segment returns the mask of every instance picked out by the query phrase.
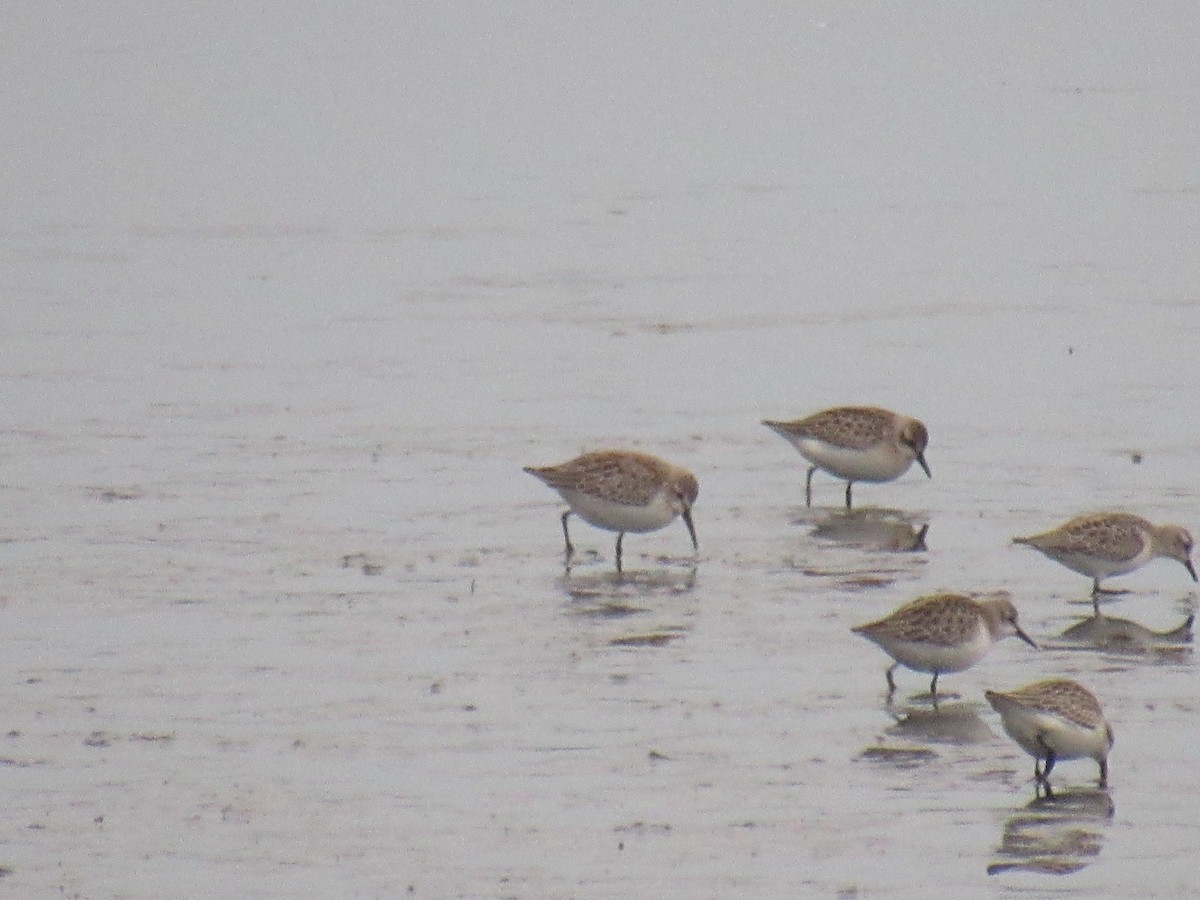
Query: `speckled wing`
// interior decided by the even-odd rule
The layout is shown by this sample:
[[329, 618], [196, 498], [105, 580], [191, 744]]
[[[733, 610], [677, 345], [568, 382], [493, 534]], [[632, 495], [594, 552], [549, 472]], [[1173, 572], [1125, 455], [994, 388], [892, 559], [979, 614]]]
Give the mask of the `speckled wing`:
[[866, 636], [950, 646], [957, 644], [972, 634], [981, 620], [981, 612], [978, 603], [969, 597], [958, 595], [940, 595], [932, 597], [919, 598], [900, 608], [886, 618], [852, 629]]
[[794, 435], [811, 437], [835, 446], [856, 450], [866, 450], [889, 438], [893, 428], [894, 416], [884, 410], [868, 407], [842, 407], [824, 411], [789, 424], [788, 432]]
[[1082, 727], [1095, 728], [1103, 718], [1103, 712], [1099, 703], [1091, 693], [1075, 682], [1063, 679], [1053, 679], [1032, 684], [1006, 695], [1026, 707], [1058, 715]]
[[651, 455], [629, 451], [598, 451], [585, 454], [560, 465], [525, 469], [556, 490], [576, 491], [617, 503], [635, 506], [648, 505], [661, 489], [668, 476], [665, 464]]
[[1126, 561], [1138, 556], [1145, 548], [1147, 523], [1138, 517], [1128, 514], [1100, 514], [1080, 517], [1069, 522], [1052, 532], [1030, 538], [1028, 543], [1045, 551], [1098, 556], [1115, 561]]

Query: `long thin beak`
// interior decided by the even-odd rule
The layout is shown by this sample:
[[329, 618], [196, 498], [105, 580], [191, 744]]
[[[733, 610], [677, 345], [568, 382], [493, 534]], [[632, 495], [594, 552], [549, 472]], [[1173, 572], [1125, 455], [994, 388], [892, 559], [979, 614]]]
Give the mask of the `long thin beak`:
[[924, 457], [923, 453], [917, 453], [916, 460], [924, 471], [928, 478], [932, 478], [931, 471]]
[[1186, 568], [1194, 581], [1200, 581], [1200, 578], [1197, 577], [1197, 573], [1195, 569], [1191, 560], [1188, 559], [1183, 562]]
[[1013, 626], [1016, 635], [1034, 649], [1039, 649], [1037, 644], [1017, 625], [1014, 622]]
[[690, 508], [685, 508], [681, 514], [684, 522], [687, 528], [691, 538], [695, 552], [698, 552], [698, 543]]

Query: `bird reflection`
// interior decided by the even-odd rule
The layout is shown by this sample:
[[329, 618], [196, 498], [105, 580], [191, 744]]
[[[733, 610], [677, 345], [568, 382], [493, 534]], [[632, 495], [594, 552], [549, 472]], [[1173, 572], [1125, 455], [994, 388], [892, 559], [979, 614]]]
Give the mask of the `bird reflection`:
[[698, 568], [694, 565], [681, 565], [642, 570], [627, 569], [623, 572], [606, 571], [578, 573], [568, 566], [557, 583], [559, 587], [570, 599], [599, 604], [606, 608], [631, 608], [628, 601], [652, 595], [675, 595], [688, 593], [695, 588]]
[[1194, 613], [1177, 627], [1162, 631], [1155, 631], [1128, 619], [1097, 614], [1080, 620], [1069, 627], [1060, 635], [1061, 639], [1092, 648], [1129, 653], [1177, 653], [1193, 640]]
[[1000, 858], [989, 865], [987, 870], [990, 875], [1011, 871], [1024, 871], [1057, 874], [1069, 874], [1085, 868], [1101, 851], [1104, 839], [1104, 829], [1115, 813], [1115, 806], [1107, 791], [1090, 788], [1080, 788], [1055, 792], [1053, 799], [1038, 798], [1012, 813], [1005, 822], [998, 854]]
[[908, 515], [898, 510], [867, 508], [867, 509], [831, 512], [817, 519], [811, 533], [813, 537], [849, 547], [898, 552], [919, 552], [927, 550], [926, 539], [929, 528], [928, 522], [919, 524]]
[[996, 736], [979, 714], [979, 704], [956, 702], [941, 705], [935, 708], [905, 706], [889, 703], [886, 710], [895, 720], [895, 724], [886, 729], [886, 734], [922, 742], [959, 745], [989, 742]]

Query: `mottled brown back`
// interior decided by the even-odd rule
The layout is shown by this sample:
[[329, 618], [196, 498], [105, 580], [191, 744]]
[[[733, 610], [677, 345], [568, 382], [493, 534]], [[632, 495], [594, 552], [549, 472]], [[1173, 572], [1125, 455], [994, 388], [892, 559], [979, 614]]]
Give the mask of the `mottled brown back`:
[[887, 617], [852, 629], [869, 637], [882, 637], [952, 646], [969, 637], [978, 627], [985, 614], [977, 601], [967, 596], [952, 594], [939, 594], [918, 598], [901, 607]]
[[864, 450], [891, 438], [894, 428], [894, 413], [876, 407], [840, 407], [820, 412], [799, 420], [771, 423], [791, 436], [810, 437], [847, 449]]
[[1100, 513], [1080, 516], [1065, 523], [1052, 531], [1016, 540], [1048, 552], [1089, 554], [1119, 561], [1133, 558], [1142, 551], [1149, 533], [1153, 531], [1153, 525], [1140, 517], [1126, 513]]
[[679, 470], [660, 458], [636, 451], [616, 450], [603, 450], [584, 454], [559, 465], [543, 467], [526, 467], [525, 470], [556, 490], [576, 491], [617, 503], [638, 506], [646, 505]]
[[1103, 711], [1098, 701], [1088, 690], [1077, 683], [1067, 679], [1056, 678], [1040, 681], [1006, 694], [1026, 707], [1054, 713], [1084, 727], [1095, 727], [1103, 718]]

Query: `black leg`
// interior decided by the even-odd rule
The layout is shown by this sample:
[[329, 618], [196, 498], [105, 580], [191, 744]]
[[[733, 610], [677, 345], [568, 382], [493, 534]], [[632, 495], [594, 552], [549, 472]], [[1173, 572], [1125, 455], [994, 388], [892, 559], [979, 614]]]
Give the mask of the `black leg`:
[[1043, 779], [1048, 782], [1048, 777], [1055, 765], [1056, 761], [1056, 756], [1053, 750], [1048, 750], [1048, 752], [1045, 763], [1043, 767]]
[[932, 678], [930, 691], [934, 707], [936, 708], [937, 704], [937, 684], [939, 673], [935, 671]]
[[568, 518], [571, 513], [569, 508], [561, 517], [562, 526], [565, 540], [566, 554], [568, 561], [573, 554], [574, 548], [569, 537], [568, 522]]
[[1039, 767], [1040, 759], [1035, 758], [1034, 775], [1035, 773], [1035, 796], [1043, 796], [1047, 799], [1053, 799], [1053, 792], [1042, 768]]
[[806, 480], [806, 506], [811, 507], [811, 484], [813, 475], [817, 468], [815, 465], [808, 469]]
[[618, 532], [618, 536], [616, 542], [616, 569], [618, 573], [622, 573], [622, 543], [624, 532]]
[[899, 664], [897, 662], [887, 669], [885, 674], [888, 687], [888, 697], [891, 698], [894, 694], [896, 689], [893, 674]]
[[1092, 596], [1095, 616], [1100, 616], [1099, 603], [1099, 597], [1104, 596], [1109, 597], [1123, 595], [1130, 592], [1126, 589], [1110, 589], [1101, 587], [1100, 583], [1098, 578], [1094, 578]]
[[1053, 799], [1053, 792], [1049, 780], [1049, 776], [1056, 762], [1056, 756], [1052, 750], [1048, 750], [1042, 770], [1042, 783], [1044, 791], [1044, 796], [1048, 799]]
[[1099, 762], [1100, 775], [1099, 780], [1099, 787], [1103, 788], [1107, 788], [1108, 784], [1108, 771], [1107, 760], [1105, 759]]
[[1038, 763], [1042, 760], [1035, 756], [1035, 794], [1039, 785], [1043, 791], [1043, 796], [1047, 799], [1052, 799], [1053, 795], [1048, 776], [1054, 767], [1056, 760], [1055, 752], [1046, 743], [1043, 737], [1040, 733], [1037, 737], [1038, 744], [1046, 751], [1043, 764], [1039, 770]]
[[852, 509], [852, 502], [851, 495], [853, 482], [848, 480], [845, 495], [845, 505], [847, 510]]

